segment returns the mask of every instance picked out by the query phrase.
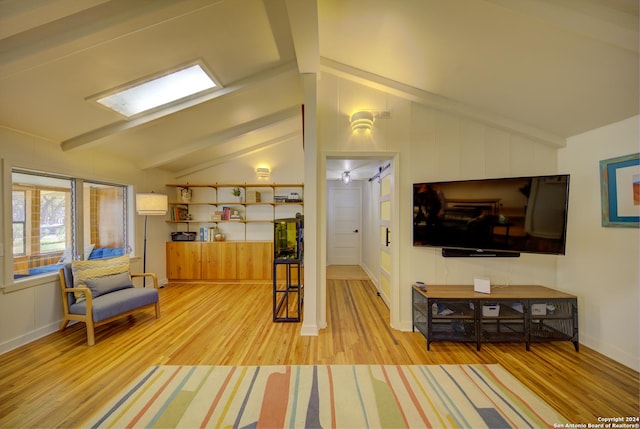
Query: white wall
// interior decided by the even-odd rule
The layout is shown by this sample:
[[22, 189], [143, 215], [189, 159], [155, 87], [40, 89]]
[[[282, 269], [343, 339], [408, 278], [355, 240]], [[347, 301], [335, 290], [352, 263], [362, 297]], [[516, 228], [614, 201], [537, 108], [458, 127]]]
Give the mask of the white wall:
[[[0, 259], [0, 279], [2, 286], [0, 293], [0, 353], [5, 352], [56, 330], [62, 317], [62, 309], [57, 274], [26, 280], [27, 287], [18, 287], [12, 282], [10, 273], [5, 273], [4, 267], [11, 267], [11, 192], [4, 192], [11, 189], [10, 170], [2, 175], [2, 232], [1, 237], [4, 252]], [[0, 157], [8, 167], [19, 167], [103, 181], [133, 185], [136, 192], [162, 191], [168, 179], [161, 171], [142, 172], [128, 161], [114, 158], [88, 150], [62, 152], [60, 145], [0, 128]], [[167, 230], [163, 217], [148, 217], [147, 271], [157, 272], [160, 278], [165, 277], [165, 258], [164, 243], [167, 238]], [[142, 271], [143, 217], [133, 214], [135, 241], [133, 248], [132, 270]]]
[[[184, 184], [255, 184], [264, 182], [268, 184], [302, 184], [304, 179], [303, 174], [304, 170], [302, 140], [301, 133], [299, 138], [288, 140], [265, 148], [245, 156], [228, 160], [223, 163], [192, 173], [173, 178], [170, 182]], [[273, 225], [268, 223], [226, 223], [222, 222], [217, 224], [228, 240], [268, 241], [273, 239]], [[292, 217], [305, 208], [297, 205], [279, 206], [252, 206], [251, 210], [254, 216], [258, 214], [261, 219], [286, 218]], [[269, 180], [257, 179], [255, 171], [258, 166], [267, 166], [272, 170]], [[190, 231], [195, 231], [201, 226], [209, 226], [213, 224], [189, 224]], [[184, 230], [185, 224], [172, 225], [172, 230]], [[278, 192], [299, 192], [298, 188], [275, 190]], [[198, 200], [197, 193], [206, 191], [194, 189], [193, 202]], [[176, 188], [170, 188], [166, 192], [175, 192]], [[214, 210], [205, 207], [201, 210]], [[303, 189], [303, 200], [305, 198]]]
[[[439, 249], [412, 247], [411, 204], [411, 184], [417, 182], [482, 178], [511, 177], [542, 174], [554, 174], [559, 172], [556, 159], [557, 149], [508, 131], [495, 128], [451, 114], [441, 112], [419, 105], [413, 105], [411, 124], [411, 149], [407, 154], [410, 161], [410, 180], [402, 184], [402, 214], [403, 224], [402, 238], [405, 245], [400, 259], [408, 262], [407, 274], [401, 279], [406, 285], [418, 280], [433, 284], [471, 284], [476, 276], [488, 277], [492, 284], [508, 285], [529, 284], [557, 287], [556, 270], [558, 256], [523, 254], [518, 258], [442, 258]], [[403, 303], [403, 308], [408, 308], [410, 300], [408, 293], [402, 296], [408, 301]]]
[[[639, 152], [638, 117], [570, 138], [566, 148], [556, 148], [505, 129], [489, 126], [452, 113], [446, 113], [325, 74], [321, 80], [320, 139], [322, 150], [336, 157], [340, 152], [354, 153], [398, 152], [399, 231], [396, 237], [400, 244], [399, 280], [400, 320], [397, 328], [411, 329], [411, 284], [418, 279], [433, 284], [470, 284], [476, 276], [489, 277], [493, 284], [539, 284], [577, 295], [579, 300], [580, 342], [636, 370], [639, 353], [639, 230], [634, 228], [602, 228], [601, 219], [599, 160]], [[411, 214], [411, 186], [414, 182], [514, 176], [571, 173], [567, 252], [565, 256], [523, 254], [518, 258], [443, 258], [438, 249], [412, 247]], [[370, 136], [353, 135], [349, 129], [348, 114], [358, 108], [391, 110], [391, 119], [377, 121]]]
[[[538, 284], [557, 288], [556, 272], [558, 256], [524, 254], [519, 258], [443, 258], [438, 249], [412, 247], [412, 184], [421, 181], [514, 176], [558, 173], [557, 149], [511, 132], [482, 124], [454, 114], [445, 113], [329, 75], [323, 75], [320, 81], [319, 131], [321, 150], [335, 156], [341, 153], [400, 153], [395, 167], [397, 179], [396, 191], [399, 195], [399, 205], [396, 209], [400, 227], [394, 234], [399, 247], [398, 285], [399, 317], [394, 326], [404, 330], [411, 330], [411, 284], [418, 279], [432, 284], [471, 284], [475, 276], [489, 277], [494, 284]], [[358, 108], [391, 111], [391, 118], [376, 120], [371, 135], [354, 135], [349, 128], [348, 115]]]
[[287, 140], [262, 149], [242, 157], [228, 160], [223, 163], [186, 175], [172, 178], [173, 182], [182, 183], [258, 183], [255, 171], [256, 167], [265, 165], [271, 167], [271, 176], [267, 183], [302, 183], [304, 170], [302, 133], [299, 138]]
[[634, 369], [639, 370], [640, 283], [638, 270], [640, 234], [639, 228], [625, 228], [603, 227], [601, 223], [601, 203], [599, 161], [639, 152], [639, 116], [600, 128], [568, 139], [567, 147], [559, 152], [559, 164], [561, 169], [571, 174], [571, 185], [569, 209], [567, 255], [559, 259], [558, 270], [558, 284], [563, 290], [578, 295], [579, 308], [580, 342]]

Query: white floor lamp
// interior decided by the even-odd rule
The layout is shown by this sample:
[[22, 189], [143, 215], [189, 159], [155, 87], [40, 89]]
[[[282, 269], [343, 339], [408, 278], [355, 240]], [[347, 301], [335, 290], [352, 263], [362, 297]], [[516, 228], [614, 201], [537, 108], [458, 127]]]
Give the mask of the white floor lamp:
[[[138, 193], [136, 196], [136, 204], [137, 214], [145, 216], [144, 225], [144, 242], [143, 265], [143, 272], [146, 272], [146, 259], [147, 237], [147, 217], [150, 215], [166, 215], [168, 204], [168, 199], [167, 195], [152, 193]], [[146, 280], [145, 285], [146, 287]]]

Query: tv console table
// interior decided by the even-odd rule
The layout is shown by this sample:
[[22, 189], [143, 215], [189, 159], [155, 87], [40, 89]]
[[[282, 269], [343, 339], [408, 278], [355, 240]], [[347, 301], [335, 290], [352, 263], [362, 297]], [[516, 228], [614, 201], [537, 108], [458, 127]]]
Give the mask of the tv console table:
[[492, 287], [490, 294], [475, 292], [472, 285], [426, 285], [425, 291], [414, 285], [412, 291], [412, 313], [413, 327], [423, 334], [427, 341], [427, 351], [433, 341], [451, 341], [475, 343], [478, 351], [482, 342], [525, 342], [527, 352], [532, 342], [558, 341], [572, 341], [577, 352], [579, 350], [578, 331], [578, 312], [576, 296], [541, 286], [520, 285], [516, 286]]

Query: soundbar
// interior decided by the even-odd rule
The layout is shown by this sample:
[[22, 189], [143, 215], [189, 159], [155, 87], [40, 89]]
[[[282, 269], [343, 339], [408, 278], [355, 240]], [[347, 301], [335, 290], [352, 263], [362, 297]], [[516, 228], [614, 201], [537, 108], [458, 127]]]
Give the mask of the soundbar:
[[466, 249], [446, 248], [442, 248], [442, 256], [445, 257], [520, 257], [520, 253], [518, 252], [497, 251], [489, 250], [486, 251], [481, 249]]

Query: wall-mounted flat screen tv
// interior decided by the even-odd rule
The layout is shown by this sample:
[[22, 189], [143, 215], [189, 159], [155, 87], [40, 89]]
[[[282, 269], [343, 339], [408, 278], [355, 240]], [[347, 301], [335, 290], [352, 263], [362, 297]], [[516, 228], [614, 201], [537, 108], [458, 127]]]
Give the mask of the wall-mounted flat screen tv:
[[516, 256], [520, 253], [565, 254], [567, 217], [570, 175], [556, 175], [417, 183], [413, 184], [413, 246], [443, 247], [443, 256]]

